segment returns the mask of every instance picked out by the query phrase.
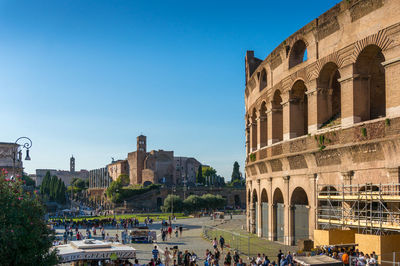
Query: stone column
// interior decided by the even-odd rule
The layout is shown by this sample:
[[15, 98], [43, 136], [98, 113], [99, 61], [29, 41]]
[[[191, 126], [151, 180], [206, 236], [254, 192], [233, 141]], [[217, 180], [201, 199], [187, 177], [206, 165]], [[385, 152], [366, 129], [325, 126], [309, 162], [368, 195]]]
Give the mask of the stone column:
[[269, 211], [268, 220], [268, 239], [271, 241], [273, 241], [274, 234], [273, 231], [273, 219], [274, 215], [273, 210], [274, 210], [273, 205], [273, 197], [272, 182], [273, 178], [271, 176], [268, 180], [268, 182], [270, 190], [268, 201], [269, 201], [268, 207]]
[[[393, 117], [400, 116], [400, 57], [397, 57], [387, 60], [381, 64], [385, 67], [385, 81], [386, 113], [386, 117]], [[385, 57], [390, 57], [389, 51], [385, 53]]]
[[[359, 75], [353, 75], [354, 68], [354, 64], [350, 64], [339, 69], [341, 77], [338, 81], [340, 82], [341, 88], [341, 123], [344, 127], [353, 125], [353, 124], [362, 121], [361, 114], [362, 110], [369, 109], [369, 103], [367, 107], [363, 100], [367, 95], [369, 100], [369, 94], [365, 95], [362, 91], [363, 84], [361, 84], [361, 80]], [[355, 103], [357, 97], [359, 97], [357, 104]]]
[[259, 149], [266, 146], [267, 144], [267, 119], [266, 114], [260, 114], [260, 116], [258, 120], [257, 127], [258, 130], [257, 135], [258, 139], [257, 144], [258, 142], [257, 148]]
[[268, 135], [267, 144], [268, 146], [274, 143], [274, 141], [272, 137], [273, 136], [272, 129], [272, 122], [273, 114], [272, 109], [270, 109], [266, 112], [267, 122], [267, 137]]
[[293, 137], [294, 137], [295, 133], [293, 132], [291, 132], [291, 107], [289, 96], [289, 92], [282, 94], [282, 102], [283, 122], [283, 140], [288, 140]]
[[284, 182], [284, 187], [283, 191], [286, 195], [286, 199], [284, 207], [285, 209], [285, 224], [284, 233], [285, 237], [284, 238], [284, 244], [289, 245], [293, 244], [292, 243], [292, 207], [290, 203], [289, 188], [289, 184], [290, 176], [283, 176]]
[[317, 174], [309, 174], [308, 176], [310, 184], [312, 189], [312, 194], [311, 192], [312, 197], [309, 201], [309, 205], [310, 209], [309, 214], [309, 230], [310, 238], [313, 239], [313, 233], [314, 229], [318, 229], [318, 200], [317, 195], [318, 197], [317, 184]]
[[268, 136], [268, 145], [278, 142], [282, 140], [282, 133], [284, 132], [283, 125], [283, 120], [282, 116], [283, 116], [283, 110], [275, 107], [274, 109], [274, 105], [282, 104], [280, 103], [276, 103], [272, 104], [271, 102], [271, 108], [267, 113], [267, 120], [268, 126], [267, 124]]
[[250, 144], [251, 146], [250, 141], [250, 123], [248, 126], [247, 124], [245, 129], [246, 143], [246, 158], [249, 154], [251, 149]]
[[[354, 175], [354, 171], [343, 171], [345, 172], [341, 172], [341, 174], [343, 178], [343, 184], [345, 185], [349, 185], [351, 186], [352, 184], [353, 177]], [[349, 191], [350, 191], [351, 194], [352, 192], [352, 187], [350, 187]]]
[[262, 215], [261, 196], [261, 192], [260, 179], [257, 179], [258, 188], [258, 192], [257, 199], [258, 199], [256, 208], [257, 208], [258, 215], [257, 220], [257, 233], [258, 237], [261, 237], [262, 235]]
[[318, 102], [317, 97], [317, 81], [318, 80], [314, 79], [305, 84], [307, 88], [308, 88], [306, 92], [308, 104], [308, 133], [313, 133], [317, 131], [320, 126], [318, 123], [317, 116], [317, 106]]

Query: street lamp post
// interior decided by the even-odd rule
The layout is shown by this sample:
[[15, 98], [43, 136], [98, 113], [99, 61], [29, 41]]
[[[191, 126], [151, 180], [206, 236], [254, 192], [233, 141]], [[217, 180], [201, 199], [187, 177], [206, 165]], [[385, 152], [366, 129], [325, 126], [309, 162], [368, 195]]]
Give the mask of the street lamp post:
[[[20, 148], [18, 147], [24, 148], [26, 149], [26, 153], [25, 160], [31, 160], [29, 153], [29, 150], [32, 146], [32, 141], [27, 137], [19, 137], [15, 142], [15, 143], [17, 146], [17, 148], [13, 150], [12, 156], [13, 162], [13, 176], [15, 179], [16, 173], [16, 169], [17, 153], [18, 155], [18, 160], [21, 161], [22, 161], [22, 151], [18, 149]], [[19, 144], [18, 142], [22, 140], [23, 142], [23, 144]]]

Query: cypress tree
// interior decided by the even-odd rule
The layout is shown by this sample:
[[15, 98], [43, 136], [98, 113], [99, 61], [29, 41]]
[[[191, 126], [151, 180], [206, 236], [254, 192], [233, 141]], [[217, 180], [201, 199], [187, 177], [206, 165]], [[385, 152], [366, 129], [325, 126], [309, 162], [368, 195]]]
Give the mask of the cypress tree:
[[202, 173], [202, 167], [203, 166], [199, 165], [196, 177], [196, 183], [203, 184], [204, 184], [204, 179]]
[[233, 171], [231, 177], [231, 182], [236, 181], [234, 180], [239, 180], [239, 182], [241, 178], [240, 175], [239, 167], [240, 167], [237, 161], [235, 161], [233, 167]]

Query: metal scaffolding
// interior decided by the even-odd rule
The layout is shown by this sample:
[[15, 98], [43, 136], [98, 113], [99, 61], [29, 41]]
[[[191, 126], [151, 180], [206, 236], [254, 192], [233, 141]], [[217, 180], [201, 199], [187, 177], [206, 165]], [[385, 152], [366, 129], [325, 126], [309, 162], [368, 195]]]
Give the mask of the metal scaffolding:
[[318, 201], [317, 212], [318, 229], [331, 229], [335, 228], [346, 229], [357, 229], [359, 233], [375, 234], [379, 235], [388, 234], [392, 232], [400, 232], [400, 184], [376, 184], [369, 183], [365, 184], [347, 185], [334, 186], [326, 184], [318, 184], [317, 191], [317, 197]]

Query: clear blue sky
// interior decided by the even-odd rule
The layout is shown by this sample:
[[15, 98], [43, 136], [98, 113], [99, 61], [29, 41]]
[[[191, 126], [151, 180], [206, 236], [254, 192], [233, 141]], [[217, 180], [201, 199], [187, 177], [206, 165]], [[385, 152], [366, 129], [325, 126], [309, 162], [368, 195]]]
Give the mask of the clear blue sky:
[[19, 0], [15, 1], [0, 1], [0, 86], [2, 103], [0, 141], [13, 142], [17, 137], [27, 135], [34, 141], [31, 151], [32, 161], [24, 163], [27, 173], [33, 173], [36, 168], [68, 169], [71, 154], [75, 155], [77, 169], [90, 169], [102, 167], [111, 161], [111, 157], [125, 158], [127, 153], [136, 149], [136, 136], [142, 133], [148, 137], [148, 149], [174, 150], [176, 156], [193, 156], [203, 163], [212, 165], [218, 173], [230, 180], [233, 162], [238, 161], [243, 172], [245, 153], [244, 118], [244, 58], [246, 50], [254, 50], [256, 56], [263, 59], [282, 41], [304, 25], [336, 4], [339, 0], [279, 1], [123, 1], [79, 0], [61, 1]]

